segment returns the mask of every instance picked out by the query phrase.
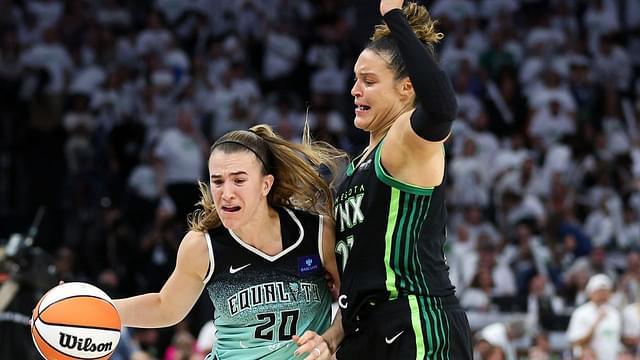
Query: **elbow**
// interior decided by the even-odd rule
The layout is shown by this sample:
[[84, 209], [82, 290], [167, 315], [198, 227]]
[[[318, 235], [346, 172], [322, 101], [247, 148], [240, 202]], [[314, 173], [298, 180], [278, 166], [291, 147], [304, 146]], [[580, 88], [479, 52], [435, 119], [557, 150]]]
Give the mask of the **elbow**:
[[438, 123], [452, 123], [455, 119], [457, 115], [458, 108], [456, 96], [452, 93], [450, 97], [445, 97], [445, 100], [440, 103], [438, 107], [434, 107], [434, 110], [429, 111], [429, 118]]
[[430, 120], [428, 121], [421, 116], [419, 116], [419, 111], [417, 116], [412, 116], [411, 121], [411, 126], [414, 132], [423, 139], [430, 141], [439, 142], [444, 140], [449, 136], [452, 125], [452, 120], [445, 120], [429, 113], [423, 114]]
[[440, 124], [448, 124], [450, 127], [451, 125], [455, 119], [457, 114], [456, 111], [456, 107], [451, 108], [453, 109], [444, 109], [440, 111], [430, 113], [429, 116], [430, 119], [433, 119], [433, 123]]
[[442, 97], [437, 103], [423, 106], [425, 117], [429, 123], [436, 124], [450, 124], [454, 121], [457, 116], [457, 101], [455, 95], [450, 96]]

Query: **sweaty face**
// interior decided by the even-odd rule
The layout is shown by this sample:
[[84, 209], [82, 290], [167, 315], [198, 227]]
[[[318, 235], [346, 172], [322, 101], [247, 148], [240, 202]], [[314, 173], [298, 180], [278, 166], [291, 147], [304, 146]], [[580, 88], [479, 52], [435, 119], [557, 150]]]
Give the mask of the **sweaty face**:
[[266, 197], [271, 187], [273, 180], [273, 175], [262, 175], [262, 163], [252, 152], [246, 151], [227, 153], [215, 149], [209, 160], [210, 186], [212, 197], [218, 214], [224, 226], [229, 229], [236, 230], [249, 223], [254, 217], [260, 206], [266, 206]]
[[354, 96], [355, 110], [354, 124], [357, 128], [368, 131], [375, 131], [383, 128], [400, 114], [406, 110], [407, 99], [401, 96], [402, 81], [396, 80], [393, 71], [389, 68], [386, 60], [381, 56], [371, 50], [365, 49], [360, 55], [354, 67], [355, 81], [350, 93]]

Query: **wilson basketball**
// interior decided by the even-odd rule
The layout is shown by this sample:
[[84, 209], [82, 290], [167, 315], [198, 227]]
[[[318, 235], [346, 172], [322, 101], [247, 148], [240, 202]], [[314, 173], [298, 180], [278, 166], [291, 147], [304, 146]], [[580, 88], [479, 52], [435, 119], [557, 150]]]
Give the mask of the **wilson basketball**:
[[119, 341], [121, 324], [118, 312], [109, 296], [97, 287], [86, 283], [74, 282], [59, 285], [50, 290], [41, 298], [33, 312], [31, 328], [31, 333], [35, 346], [43, 357], [48, 360], [70, 360], [81, 359], [104, 360], [109, 358], [114, 351]]

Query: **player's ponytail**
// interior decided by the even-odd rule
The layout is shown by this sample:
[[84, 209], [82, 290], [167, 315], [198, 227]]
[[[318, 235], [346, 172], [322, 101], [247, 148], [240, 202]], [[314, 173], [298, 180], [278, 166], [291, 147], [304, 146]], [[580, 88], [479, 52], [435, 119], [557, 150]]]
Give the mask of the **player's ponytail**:
[[[332, 186], [335, 182], [339, 171], [347, 158], [346, 154], [327, 143], [312, 140], [306, 125], [302, 144], [293, 143], [277, 135], [269, 125], [256, 125], [248, 131], [244, 130], [233, 131], [222, 136], [211, 148], [211, 154], [216, 148], [226, 152], [247, 151], [253, 152], [263, 165], [263, 174], [273, 174], [275, 180], [267, 197], [270, 206], [281, 206], [301, 209], [326, 216], [333, 217], [333, 199]], [[199, 186], [201, 197], [198, 205], [201, 207], [188, 217], [190, 230], [204, 231], [220, 226], [221, 222], [207, 184], [200, 181]]]
[[256, 125], [250, 129], [259, 136], [268, 144], [271, 151], [272, 163], [272, 173], [276, 179], [268, 196], [269, 205], [293, 207], [328, 216], [333, 216], [333, 198], [332, 187], [336, 180], [339, 171], [346, 162], [347, 155], [326, 142], [314, 141], [310, 138], [308, 126], [305, 126], [302, 143], [293, 143], [279, 136], [267, 125]]

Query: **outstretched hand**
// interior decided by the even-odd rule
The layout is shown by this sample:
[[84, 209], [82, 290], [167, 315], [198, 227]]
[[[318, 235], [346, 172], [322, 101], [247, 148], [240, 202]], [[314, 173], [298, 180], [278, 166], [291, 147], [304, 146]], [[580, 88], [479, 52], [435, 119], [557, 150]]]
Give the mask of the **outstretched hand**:
[[382, 16], [383, 16], [388, 12], [394, 9], [401, 9], [403, 4], [403, 0], [381, 0], [380, 3], [380, 12]]

